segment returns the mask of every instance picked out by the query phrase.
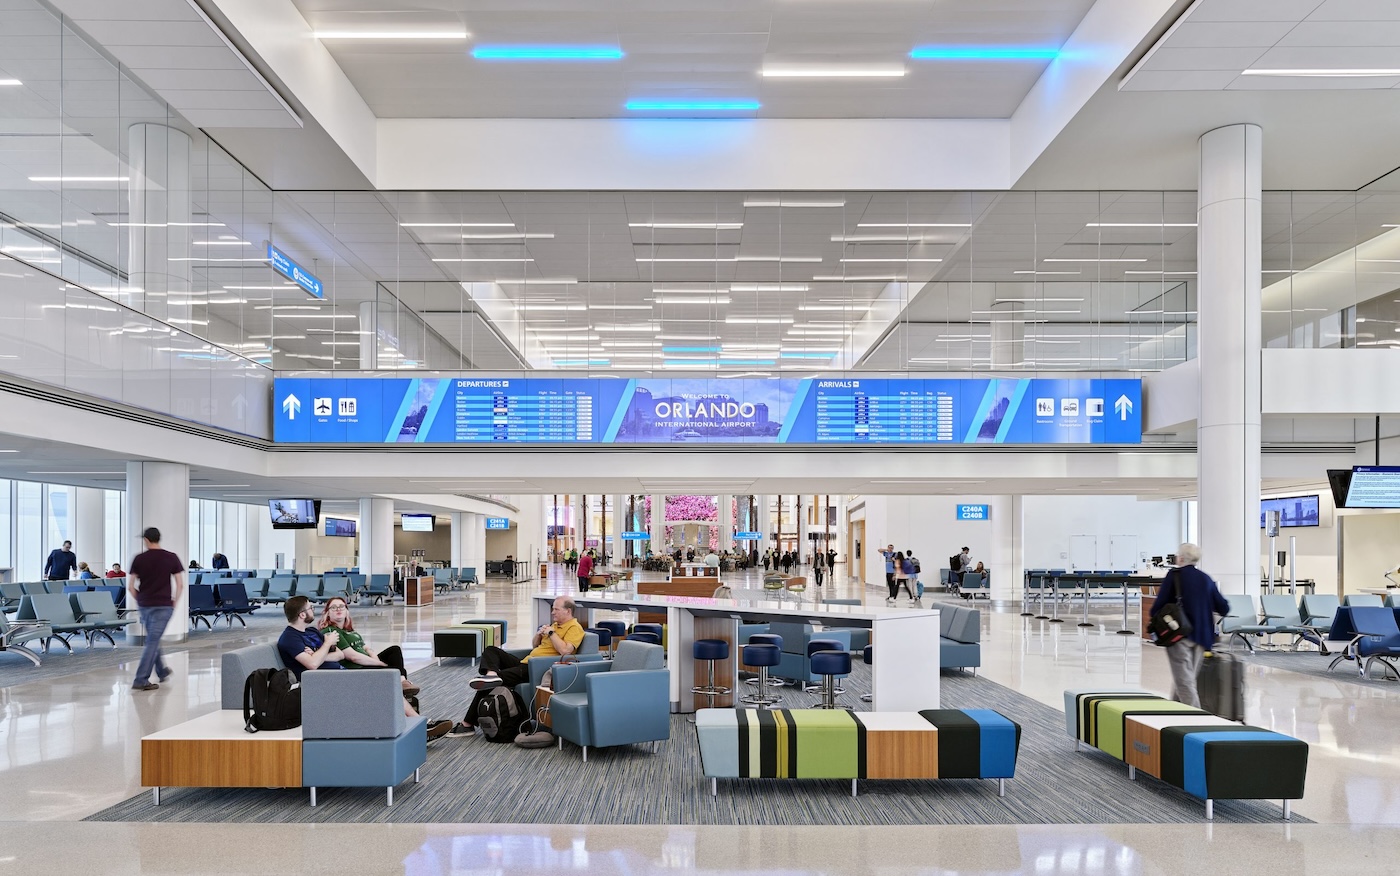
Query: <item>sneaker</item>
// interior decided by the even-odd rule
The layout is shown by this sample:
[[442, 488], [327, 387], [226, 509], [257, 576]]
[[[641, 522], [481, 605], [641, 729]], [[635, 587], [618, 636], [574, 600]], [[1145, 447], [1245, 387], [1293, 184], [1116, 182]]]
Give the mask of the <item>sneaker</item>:
[[896, 601], [892, 598], [886, 598], [886, 606], [894, 606]]
[[450, 720], [438, 719], [429, 721], [427, 728], [427, 736], [428, 740], [435, 740], [448, 735], [453, 731], [453, 724]]
[[498, 676], [479, 676], [469, 681], [469, 686], [474, 690], [480, 691], [489, 689], [503, 684], [503, 680]]
[[159, 684], [147, 682], [143, 684], [136, 684], [132, 686], [131, 691], [151, 691], [159, 689]]
[[452, 726], [446, 736], [453, 738], [474, 736], [476, 732], [476, 728], [472, 725], [459, 722]]
[[168, 680], [173, 674], [173, 670], [167, 669], [166, 671], [157, 673], [160, 682], [164, 682]]

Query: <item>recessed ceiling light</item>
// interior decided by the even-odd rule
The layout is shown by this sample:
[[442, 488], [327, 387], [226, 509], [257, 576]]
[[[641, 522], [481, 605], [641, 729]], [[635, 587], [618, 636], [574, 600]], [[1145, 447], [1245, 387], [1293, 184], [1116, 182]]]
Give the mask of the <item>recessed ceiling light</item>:
[[830, 311], [841, 312], [862, 313], [867, 312], [871, 309], [872, 305], [868, 304], [861, 305], [857, 304], [843, 305], [820, 305], [804, 304], [798, 306], [798, 311]]
[[1147, 258], [1046, 258], [1041, 261], [1048, 263], [1076, 263], [1087, 262], [1110, 263], [1143, 263], [1147, 262]]
[[857, 227], [886, 228], [964, 228], [971, 227], [971, 223], [857, 223]]
[[1119, 223], [1111, 222], [1093, 222], [1086, 223], [1086, 227], [1099, 227], [1132, 228], [1140, 227], [1145, 228], [1172, 227], [1197, 227], [1198, 224], [1194, 222], [1184, 223], [1161, 223], [1139, 222], [1123, 222]]
[[1321, 78], [1365, 78], [1400, 77], [1400, 68], [1280, 68], [1276, 69], [1258, 68], [1251, 68], [1242, 71], [1241, 75], [1254, 76]]
[[535, 261], [532, 257], [506, 258], [473, 258], [433, 258], [432, 262], [445, 263], [528, 263]]
[[903, 65], [848, 65], [789, 65], [776, 64], [763, 66], [761, 73], [764, 78], [899, 78], [907, 75]]
[[625, 305], [603, 304], [589, 304], [586, 309], [593, 310], [640, 310], [649, 311], [653, 309], [652, 305], [647, 304], [641, 305]]
[[453, 30], [417, 31], [313, 31], [313, 37], [324, 40], [330, 39], [337, 40], [357, 39], [374, 40], [465, 40], [471, 35], [464, 30]]
[[839, 208], [845, 206], [845, 200], [828, 200], [824, 201], [810, 200], [799, 200], [779, 199], [777, 200], [747, 200], [742, 203], [745, 208], [783, 207], [790, 208]]
[[239, 240], [205, 240], [203, 241], [191, 241], [191, 244], [197, 246], [251, 246], [251, 242]]
[[746, 256], [740, 255], [735, 258], [735, 261], [742, 262], [812, 263], [820, 263], [823, 261], [822, 257], [808, 256]]
[[756, 284], [732, 284], [728, 287], [731, 292], [807, 292], [810, 288], [808, 284], [770, 283], [760, 283]]
[[903, 281], [907, 279], [904, 275], [887, 275], [815, 275], [812, 280], [816, 281], [849, 283], [854, 282], [870, 282]]
[[628, 227], [672, 230], [736, 230], [743, 227], [743, 222], [631, 222]]
[[755, 111], [761, 108], [761, 102], [750, 100], [722, 101], [670, 101], [648, 100], [629, 100], [624, 105], [627, 110], [636, 111], [689, 112]]
[[58, 182], [62, 183], [73, 182], [129, 182], [129, 176], [32, 176], [27, 179], [32, 182]]
[[487, 282], [499, 285], [576, 285], [579, 281], [575, 278], [541, 278], [537, 279], [525, 278], [502, 278], [486, 281], [464, 281], [463, 285], [475, 282]]
[[625, 55], [620, 48], [609, 46], [531, 45], [478, 45], [472, 49], [471, 55], [479, 60], [522, 61], [596, 61], [621, 59]]
[[763, 324], [780, 325], [793, 323], [795, 320], [789, 317], [727, 317], [725, 321], [728, 324]]
[[861, 263], [939, 263], [944, 260], [940, 258], [913, 258], [894, 257], [890, 258], [841, 258], [840, 262]]
[[554, 239], [555, 234], [547, 232], [503, 232], [501, 233], [465, 233], [460, 236], [464, 240], [507, 240], [530, 239]]
[[634, 261], [646, 263], [733, 263], [739, 260], [733, 257], [726, 258], [720, 257], [664, 257], [660, 258], [654, 257], [637, 257]]
[[697, 296], [663, 297], [659, 296], [654, 299], [655, 303], [666, 305], [720, 305], [730, 303], [731, 299], [727, 296], [721, 296], [703, 297]]
[[5, 79], [0, 79], [0, 86], [18, 86], [22, 84], [20, 80], [11, 78], [7, 78]]
[[400, 227], [410, 228], [415, 227], [473, 228], [514, 228], [516, 223], [508, 222], [483, 222], [479, 223], [463, 222], [409, 222], [400, 223]]
[[1030, 60], [1053, 59], [1059, 55], [1058, 48], [1039, 47], [952, 46], [921, 46], [910, 51], [909, 57], [918, 60]]
[[656, 336], [658, 340], [695, 341], [707, 341], [718, 340], [718, 336], [708, 335], [665, 334], [660, 334]]

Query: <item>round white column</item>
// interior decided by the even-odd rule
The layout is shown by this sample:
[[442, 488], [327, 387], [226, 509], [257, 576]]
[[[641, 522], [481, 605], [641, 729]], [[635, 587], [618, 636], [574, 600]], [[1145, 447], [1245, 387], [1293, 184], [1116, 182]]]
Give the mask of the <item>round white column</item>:
[[360, 527], [359, 542], [360, 552], [359, 567], [363, 574], [392, 574], [394, 567], [394, 504], [392, 499], [370, 497], [360, 499]]
[[78, 487], [74, 489], [75, 505], [74, 547], [80, 561], [88, 563], [93, 573], [100, 578], [112, 562], [127, 562], [126, 557], [105, 558], [105, 499], [104, 490], [97, 488]]
[[650, 547], [653, 552], [659, 554], [665, 552], [668, 548], [665, 542], [665, 495], [653, 495], [650, 497], [652, 510], [650, 525]]
[[[991, 597], [993, 601], [1012, 601], [1020, 598], [1024, 573], [1024, 549], [1022, 507], [1022, 496], [1016, 495], [994, 498], [991, 507], [991, 532], [992, 540], [986, 565], [990, 571]], [[926, 571], [931, 565], [942, 566], [936, 559], [933, 563], [922, 563]]]
[[465, 531], [465, 512], [453, 512], [449, 515], [450, 519], [450, 563], [453, 568], [461, 568], [467, 565], [464, 561], [465, 553], [463, 542], [463, 538]]
[[[183, 564], [188, 565], [189, 509], [189, 471], [187, 465], [167, 462], [128, 462], [126, 467], [127, 485], [126, 493], [130, 556], [123, 559], [127, 563], [144, 549], [142, 534], [147, 527], [156, 527], [162, 534], [161, 547], [179, 556]], [[174, 615], [162, 638], [182, 642], [188, 633], [188, 591], [186, 587], [174, 607]], [[144, 642], [144, 632], [139, 622], [128, 628], [128, 638], [134, 642]]]
[[1198, 419], [1198, 487], [1202, 565], [1227, 593], [1257, 593], [1259, 589], [1260, 390], [1261, 304], [1260, 300], [1262, 131], [1257, 125], [1241, 124], [1214, 129], [1200, 137], [1198, 228], [1198, 351], [1200, 374], [1200, 409]]
[[733, 546], [734, 520], [733, 495], [719, 495], [717, 499], [718, 503], [718, 546], [720, 551], [731, 550]]

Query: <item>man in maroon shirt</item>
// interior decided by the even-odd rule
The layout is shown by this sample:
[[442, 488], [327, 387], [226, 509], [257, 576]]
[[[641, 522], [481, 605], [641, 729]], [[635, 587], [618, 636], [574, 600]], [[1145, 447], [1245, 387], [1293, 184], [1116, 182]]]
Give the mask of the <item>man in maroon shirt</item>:
[[132, 687], [133, 691], [157, 690], [159, 685], [150, 681], [151, 672], [155, 671], [160, 681], [164, 681], [173, 673], [165, 664], [160, 647], [161, 638], [184, 589], [184, 565], [176, 555], [160, 547], [161, 533], [156, 527], [147, 527], [143, 533], [144, 551], [136, 556], [130, 564], [127, 577], [128, 603], [134, 600], [138, 607], [146, 638]]
[[577, 575], [579, 592], [587, 592], [589, 589], [589, 582], [594, 562], [591, 551], [583, 554], [578, 561], [578, 566]]

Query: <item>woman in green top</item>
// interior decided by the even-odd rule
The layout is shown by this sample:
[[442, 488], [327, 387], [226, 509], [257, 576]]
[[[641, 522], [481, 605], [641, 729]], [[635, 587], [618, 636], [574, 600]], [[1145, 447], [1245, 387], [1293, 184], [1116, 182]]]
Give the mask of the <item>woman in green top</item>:
[[335, 597], [326, 602], [318, 627], [323, 634], [329, 630], [335, 630], [339, 636], [338, 646], [346, 659], [342, 664], [345, 669], [366, 668], [392, 668], [398, 670], [402, 677], [402, 685], [408, 695], [417, 694], [418, 688], [409, 682], [401, 649], [397, 646], [391, 646], [381, 651], [376, 655], [370, 653], [361, 635], [355, 631], [348, 609], [348, 605], [343, 598]]

